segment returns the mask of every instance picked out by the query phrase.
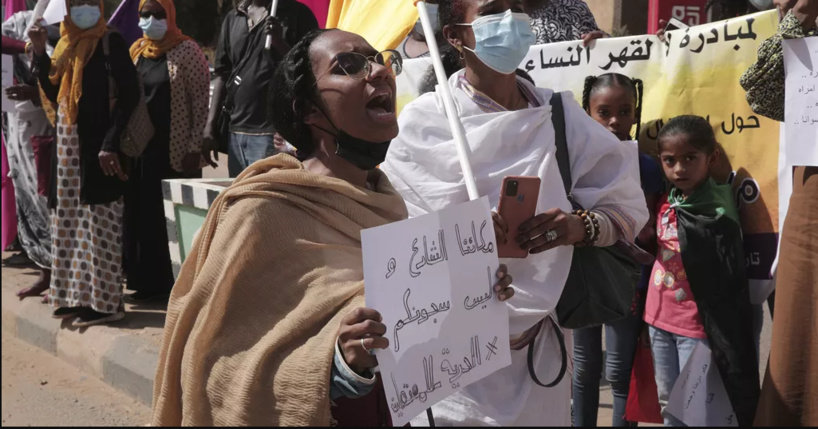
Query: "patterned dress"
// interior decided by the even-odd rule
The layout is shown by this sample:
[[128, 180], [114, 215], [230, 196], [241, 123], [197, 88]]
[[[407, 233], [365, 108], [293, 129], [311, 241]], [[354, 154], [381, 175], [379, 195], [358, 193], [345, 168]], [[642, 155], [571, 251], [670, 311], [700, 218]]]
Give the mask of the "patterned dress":
[[772, 119], [784, 122], [784, 69], [782, 40], [789, 39], [797, 39], [812, 36], [818, 36], [818, 30], [805, 31], [803, 27], [791, 10], [781, 22], [777, 33], [760, 44], [758, 51], [758, 61], [751, 66], [740, 79], [740, 83], [747, 93], [747, 100], [754, 112]]
[[52, 215], [53, 262], [49, 302], [52, 308], [87, 306], [100, 313], [118, 313], [121, 305], [122, 285], [121, 281], [122, 249], [121, 241], [123, 206], [122, 199], [106, 204], [83, 205], [80, 200], [80, 144], [76, 125], [65, 125], [67, 120], [60, 112], [57, 139], [57, 206]]
[[[34, 150], [30, 138], [34, 136], [52, 136], [53, 131], [42, 108], [34, 105], [31, 101], [16, 101], [14, 111], [5, 112], [8, 118], [8, 130], [6, 147], [11, 178], [14, 184], [19, 241], [29, 258], [41, 268], [47, 269], [51, 267], [51, 248], [50, 225], [47, 198], [38, 194], [38, 178]], [[2, 35], [27, 42], [28, 38], [25, 32], [34, 15], [34, 11], [23, 11], [14, 14], [2, 24]], [[36, 85], [36, 78], [30, 75], [31, 62], [27, 55], [17, 55], [14, 59], [15, 63], [14, 72], [18, 82]]]
[[595, 31], [600, 30], [593, 15], [585, 2], [581, 0], [550, 0], [541, 8], [530, 13], [530, 22], [532, 29], [536, 36], [536, 44], [542, 44], [576, 40], [581, 39], [582, 35]]

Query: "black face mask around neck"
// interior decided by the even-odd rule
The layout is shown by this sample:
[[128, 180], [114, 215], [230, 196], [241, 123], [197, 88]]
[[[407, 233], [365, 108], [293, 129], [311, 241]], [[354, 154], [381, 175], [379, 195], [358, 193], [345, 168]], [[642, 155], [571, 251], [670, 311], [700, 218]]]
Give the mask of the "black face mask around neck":
[[[362, 170], [368, 171], [375, 168], [384, 161], [390, 145], [391, 140], [383, 142], [372, 142], [352, 136], [335, 126], [329, 118], [329, 116], [324, 113], [329, 123], [338, 131], [335, 135], [336, 150], [335, 154], [351, 163]], [[316, 127], [330, 134], [334, 134], [318, 125], [312, 124]]]

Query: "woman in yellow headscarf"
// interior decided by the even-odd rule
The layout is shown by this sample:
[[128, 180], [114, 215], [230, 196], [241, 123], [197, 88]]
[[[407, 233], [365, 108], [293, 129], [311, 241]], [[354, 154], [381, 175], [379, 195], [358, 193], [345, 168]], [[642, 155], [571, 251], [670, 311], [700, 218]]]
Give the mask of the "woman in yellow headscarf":
[[[50, 59], [45, 51], [46, 31], [40, 24], [35, 24], [29, 32], [35, 55], [34, 63], [44, 95], [58, 105], [56, 157], [57, 165], [52, 168], [54, 180], [51, 191], [53, 256], [49, 301], [54, 311], [54, 318], [79, 318], [78, 327], [123, 319], [121, 271], [121, 241], [123, 205], [122, 198], [127, 178], [120, 164], [119, 152], [121, 136], [139, 99], [136, 71], [129, 57], [126, 43], [120, 35], [107, 29], [100, 0], [66, 0], [67, 14], [61, 26], [61, 37]], [[113, 78], [115, 94], [110, 94], [109, 76]]]
[[142, 0], [139, 9], [140, 19], [139, 26], [144, 30], [144, 37], [135, 42], [131, 49], [131, 57], [142, 79], [149, 113], [156, 132], [141, 157], [137, 159], [131, 172], [125, 198], [125, 254], [127, 265], [128, 288], [137, 292], [129, 297], [135, 301], [144, 301], [167, 296], [172, 288], [174, 280], [169, 251], [161, 182], [165, 179], [201, 177], [202, 159], [201, 152], [202, 136], [208, 112], [209, 90], [209, 73], [207, 61], [198, 45], [179, 30], [176, 24], [176, 11], [172, 0]]

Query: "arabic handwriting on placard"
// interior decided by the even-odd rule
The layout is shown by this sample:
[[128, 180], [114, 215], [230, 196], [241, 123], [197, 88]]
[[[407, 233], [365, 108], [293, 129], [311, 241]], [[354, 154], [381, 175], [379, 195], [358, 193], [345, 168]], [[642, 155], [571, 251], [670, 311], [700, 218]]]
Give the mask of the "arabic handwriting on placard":
[[[409, 299], [411, 291], [408, 287], [403, 296], [403, 304], [407, 315], [406, 319], [397, 320], [394, 330], [393, 336], [394, 338], [395, 352], [400, 351], [400, 346], [398, 332], [407, 325], [417, 321], [419, 325], [423, 323], [436, 314], [450, 310], [451, 305], [450, 300], [439, 304], [433, 302], [430, 306], [432, 311], [425, 309], [417, 310], [413, 306], [410, 310]], [[433, 319], [433, 323], [437, 323], [437, 319]], [[415, 315], [412, 315], [412, 310], [414, 310]]]
[[494, 253], [494, 245], [490, 241], [487, 246], [483, 234], [487, 224], [487, 220], [484, 220], [481, 226], [479, 235], [481, 242], [479, 249], [484, 253]]
[[387, 266], [387, 271], [386, 278], [388, 279], [395, 273], [396, 269], [396, 262], [395, 258], [392, 258], [388, 261]]
[[419, 262], [415, 263], [415, 258], [418, 254], [420, 249], [417, 245], [419, 240], [415, 238], [412, 243], [412, 248], [413, 252], [410, 261], [409, 273], [414, 279], [421, 274], [420, 270], [425, 266], [430, 266], [448, 260], [445, 242], [445, 235], [443, 230], [439, 230], [437, 241], [431, 240], [431, 246], [429, 246], [425, 234], [423, 237], [423, 253]]
[[479, 335], [476, 335], [470, 338], [470, 350], [469, 355], [463, 357], [463, 364], [452, 364], [448, 359], [442, 360], [440, 370], [447, 373], [450, 376], [449, 383], [454, 384], [462, 375], [466, 374], [478, 366], [482, 365], [482, 359], [480, 349]]
[[609, 53], [609, 60], [608, 64], [604, 66], [599, 67], [604, 70], [609, 70], [614, 63], [618, 64], [622, 68], [626, 67], [629, 62], [649, 60], [651, 55], [651, 48], [654, 43], [647, 38], [644, 42], [644, 49], [642, 46], [643, 41], [639, 40], [630, 41], [630, 45], [637, 46], [629, 55], [627, 46], [615, 57], [613, 53]]
[[482, 295], [474, 298], [475, 299], [470, 299], [470, 296], [466, 296], [464, 300], [464, 306], [467, 310], [471, 310], [483, 304], [482, 307], [484, 310], [486, 307], [485, 303], [491, 300], [493, 293], [493, 285], [490, 267], [487, 267], [489, 289], [488, 293]]
[[492, 342], [486, 345], [487, 351], [486, 361], [490, 361], [491, 357], [492, 356], [498, 354], [496, 353], [498, 349], [496, 345], [498, 338], [499, 337], [495, 336]]
[[478, 237], [475, 226], [474, 221], [471, 222], [472, 235], [470, 236], [462, 237], [458, 223], [455, 227], [456, 236], [461, 254], [464, 256], [480, 251], [484, 253], [494, 253], [494, 245], [490, 242], [486, 246], [486, 241], [483, 235], [484, 230], [487, 224], [487, 220], [484, 220], [481, 226], [479, 238], [480, 238], [478, 246]]
[[814, 85], [808, 86], [803, 86], [803, 85], [798, 89], [798, 93], [805, 94], [805, 95], [813, 92], [816, 91], [816, 85], [812, 84]]
[[391, 398], [392, 402], [390, 406], [393, 412], [397, 412], [404, 409], [416, 400], [422, 403], [426, 402], [428, 398], [428, 394], [433, 392], [442, 386], [442, 382], [435, 382], [434, 378], [433, 359], [431, 355], [427, 357], [424, 357], [423, 361], [425, 377], [426, 390], [420, 391], [416, 383], [410, 388], [408, 384], [402, 385], [403, 389], [399, 389], [393, 374], [390, 375], [396, 396]]
[[[418, 277], [421, 272], [415, 271], [414, 259], [420, 249], [416, 246], [418, 240], [416, 237], [413, 241], [412, 246], [413, 253], [410, 259], [409, 268], [410, 275], [413, 277]], [[418, 266], [422, 267], [425, 263], [425, 261], [422, 261], [422, 264], [418, 262]]]
[[459, 379], [462, 374], [461, 373], [460, 366], [451, 364], [448, 359], [444, 359], [441, 363], [440, 370], [446, 372], [450, 376], [449, 383], [453, 383]]

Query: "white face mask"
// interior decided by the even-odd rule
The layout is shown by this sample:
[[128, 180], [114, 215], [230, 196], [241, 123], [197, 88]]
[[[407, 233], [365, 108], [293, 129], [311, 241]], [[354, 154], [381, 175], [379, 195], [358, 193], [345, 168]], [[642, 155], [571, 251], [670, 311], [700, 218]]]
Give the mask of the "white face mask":
[[101, 17], [101, 12], [99, 6], [84, 5], [76, 6], [71, 7], [70, 12], [71, 21], [80, 29], [85, 30], [92, 28], [98, 23]]
[[157, 20], [152, 16], [147, 19], [143, 18], [140, 19], [139, 26], [143, 31], [146, 37], [152, 40], [162, 40], [168, 30], [167, 19], [161, 19]]
[[457, 24], [472, 27], [474, 33], [476, 46], [473, 50], [464, 46], [464, 48], [473, 52], [485, 65], [501, 74], [510, 74], [514, 73], [536, 39], [530, 26], [528, 14], [522, 13], [514, 13], [510, 9], [506, 12], [479, 17], [469, 24]]

